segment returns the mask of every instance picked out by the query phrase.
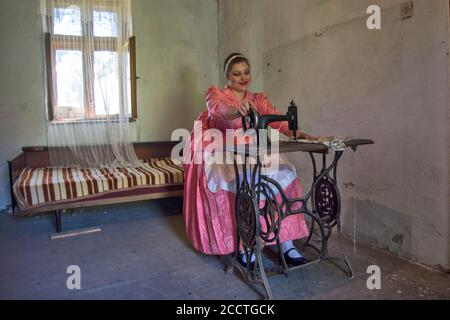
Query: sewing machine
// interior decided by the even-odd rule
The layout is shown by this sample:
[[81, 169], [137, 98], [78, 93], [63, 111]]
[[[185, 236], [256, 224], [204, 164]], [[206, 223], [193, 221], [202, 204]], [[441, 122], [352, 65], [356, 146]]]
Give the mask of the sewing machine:
[[[225, 272], [230, 273], [235, 266], [244, 274], [249, 282], [261, 284], [264, 288], [268, 299], [272, 298], [271, 290], [266, 275], [284, 273], [287, 277], [289, 271], [325, 260], [338, 260], [344, 262], [348, 276], [352, 277], [353, 271], [349, 261], [344, 253], [342, 240], [340, 219], [341, 203], [337, 182], [337, 163], [345, 150], [334, 150], [334, 158], [328, 166], [326, 157], [330, 150], [328, 146], [322, 143], [310, 143], [294, 141], [280, 142], [278, 148], [273, 148], [269, 141], [264, 144], [260, 143], [259, 131], [267, 128], [270, 123], [278, 121], [287, 121], [295, 136], [298, 126], [297, 106], [292, 100], [286, 115], [260, 115], [253, 107], [247, 116], [242, 117], [243, 126], [244, 130], [253, 129], [257, 131], [258, 140], [257, 148], [239, 148], [235, 146], [226, 146], [225, 150], [243, 158], [242, 172], [250, 172], [250, 178], [245, 173], [240, 180], [238, 163], [234, 160], [234, 166], [236, 177], [236, 196], [237, 246], [233, 260]], [[295, 267], [288, 267], [282, 253], [278, 255], [282, 264], [268, 270], [264, 267], [262, 257], [262, 250], [265, 244], [275, 242], [278, 247], [278, 253], [282, 252], [278, 236], [281, 225], [283, 219], [292, 214], [302, 214], [309, 218], [309, 236], [303, 244], [303, 249], [311, 248], [318, 253], [318, 258], [306, 264]], [[300, 198], [289, 200], [278, 182], [264, 175], [262, 171], [261, 158], [266, 155], [271, 155], [298, 151], [307, 152], [310, 156], [313, 166], [313, 180], [310, 190]], [[329, 257], [328, 252], [328, 241], [334, 227], [336, 227], [341, 257]], [[248, 261], [254, 252], [256, 259], [254, 264], [248, 264], [245, 270], [237, 260], [239, 248], [241, 241]], [[346, 147], [351, 147], [355, 152], [359, 145], [374, 144], [371, 139], [349, 139], [344, 141]], [[312, 244], [311, 240], [316, 226], [318, 227], [320, 248]], [[322, 155], [322, 168], [318, 171], [315, 156]], [[266, 221], [267, 230], [262, 233], [260, 218]], [[274, 190], [281, 194], [282, 204], [277, 203]], [[295, 203], [301, 203], [301, 209], [292, 209]], [[261, 209], [259, 204], [261, 199], [265, 199], [265, 205]]]
[[[298, 124], [297, 107], [292, 99], [286, 115], [268, 114], [270, 115], [260, 115], [257, 110], [251, 107], [248, 115], [242, 118], [242, 122], [244, 131], [251, 129], [257, 130], [258, 144], [259, 146], [259, 137], [258, 131], [262, 129], [267, 129], [268, 125], [273, 122], [286, 121], [288, 122], [289, 130], [292, 130], [294, 138], [298, 129]], [[269, 139], [266, 143], [270, 144]]]

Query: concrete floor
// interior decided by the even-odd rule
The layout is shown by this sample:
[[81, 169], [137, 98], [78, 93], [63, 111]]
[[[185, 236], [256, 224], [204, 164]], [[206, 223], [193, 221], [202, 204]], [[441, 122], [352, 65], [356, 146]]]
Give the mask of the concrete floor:
[[[101, 232], [63, 239], [49, 240], [49, 234], [54, 232], [52, 215], [44, 215], [27, 218], [15, 218], [4, 214], [0, 216], [0, 299], [261, 299], [258, 288], [254, 289], [242, 281], [239, 272], [225, 276], [223, 259], [213, 256], [205, 256], [192, 250], [185, 235], [182, 214], [182, 199], [175, 198], [80, 210], [64, 214], [62, 219], [65, 230], [97, 226], [102, 228]], [[341, 271], [327, 261], [291, 272], [288, 279], [281, 275], [271, 276], [269, 280], [275, 299], [450, 299], [450, 275], [428, 270], [364, 246], [357, 245], [355, 254], [352, 240], [345, 240], [345, 247], [355, 271], [355, 278], [349, 279]], [[70, 265], [78, 265], [81, 270], [81, 290], [69, 290], [66, 286], [66, 268]], [[368, 276], [366, 272], [369, 265], [378, 265], [381, 270], [381, 290], [368, 290], [366, 284]], [[330, 241], [330, 253], [338, 252], [334, 241]], [[273, 254], [269, 249], [266, 255], [270, 258]]]

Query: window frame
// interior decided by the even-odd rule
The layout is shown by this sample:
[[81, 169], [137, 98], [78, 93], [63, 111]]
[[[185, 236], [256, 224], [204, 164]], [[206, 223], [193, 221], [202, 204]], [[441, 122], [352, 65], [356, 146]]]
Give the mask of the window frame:
[[[77, 45], [85, 37], [87, 33], [91, 33], [94, 40], [94, 49], [88, 53], [93, 55], [95, 51], [113, 51], [117, 52], [117, 46], [114, 44], [106, 44], [104, 40], [109, 37], [94, 37], [92, 33], [94, 32], [93, 23], [82, 23], [82, 35], [79, 36], [75, 35], [71, 36], [54, 34], [53, 27], [54, 29], [53, 21], [48, 21], [48, 25], [51, 26], [51, 31], [44, 34], [45, 48], [45, 56], [47, 84], [47, 117], [49, 121], [53, 123], [88, 122], [94, 122], [110, 120], [115, 118], [107, 117], [95, 116], [95, 107], [88, 102], [93, 100], [93, 98], [89, 99], [89, 90], [94, 95], [94, 89], [87, 90], [83, 85], [84, 101], [85, 119], [73, 119], [55, 120], [55, 107], [57, 106], [56, 73], [56, 50], [60, 49], [73, 49], [81, 52], [84, 60], [85, 54], [81, 45]], [[133, 122], [137, 120], [137, 86], [136, 59], [136, 38], [133, 36], [129, 38], [128, 44], [130, 80], [130, 114], [129, 121]], [[83, 77], [84, 83], [92, 83], [92, 81], [86, 81], [89, 75], [93, 76], [93, 65], [89, 66], [83, 65]], [[79, 41], [73, 41], [65, 42], [64, 39], [72, 38]], [[94, 10], [90, 10], [90, 15], [93, 15]], [[46, 19], [54, 19], [51, 16]], [[85, 70], [90, 67], [92, 70]]]

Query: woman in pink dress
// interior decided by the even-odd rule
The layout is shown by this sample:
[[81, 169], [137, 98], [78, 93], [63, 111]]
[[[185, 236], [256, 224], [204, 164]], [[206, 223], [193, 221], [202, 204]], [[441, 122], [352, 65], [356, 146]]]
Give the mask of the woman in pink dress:
[[[199, 163], [188, 163], [184, 162], [184, 206], [183, 211], [187, 235], [195, 249], [205, 254], [216, 255], [225, 255], [235, 252], [237, 245], [235, 207], [235, 182], [227, 180], [226, 173], [220, 172], [203, 161]], [[228, 83], [223, 90], [211, 85], [206, 94], [206, 103], [207, 111], [201, 113], [191, 134], [192, 141], [195, 130], [205, 130], [213, 128], [217, 129], [224, 133], [226, 129], [242, 129], [242, 116], [246, 116], [251, 105], [261, 114], [282, 114], [269, 101], [264, 93], [253, 93], [248, 91], [251, 80], [250, 63], [246, 57], [238, 53], [233, 53], [226, 58], [224, 64], [224, 73]], [[286, 217], [282, 222], [279, 237], [286, 262], [291, 265], [299, 265], [308, 262], [301, 254], [293, 244], [292, 240], [308, 236], [308, 229], [302, 213]], [[293, 166], [280, 173], [279, 181], [287, 197], [292, 198], [302, 197], [302, 187], [295, 173]], [[287, 122], [276, 122], [269, 125], [288, 136], [293, 136], [289, 130]], [[297, 131], [297, 138], [310, 139], [316, 138], [303, 132]], [[193, 159], [194, 153], [203, 152], [190, 148], [185, 155]], [[246, 267], [245, 255], [240, 254], [240, 262]], [[233, 165], [228, 165], [228, 171], [233, 170]], [[200, 144], [204, 147], [208, 144], [202, 141]], [[223, 181], [216, 181], [223, 175]], [[281, 201], [281, 197], [277, 194], [277, 200]], [[253, 255], [250, 262], [254, 262], [255, 257]]]

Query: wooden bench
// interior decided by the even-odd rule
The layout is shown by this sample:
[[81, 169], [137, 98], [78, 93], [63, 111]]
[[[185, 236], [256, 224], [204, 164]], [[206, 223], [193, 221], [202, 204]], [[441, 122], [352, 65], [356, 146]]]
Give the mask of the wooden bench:
[[[48, 212], [53, 212], [55, 216], [57, 232], [61, 232], [61, 211], [63, 210], [129, 202], [172, 197], [183, 196], [183, 181], [175, 183], [159, 185], [147, 185], [129, 189], [125, 188], [111, 192], [99, 193], [88, 197], [69, 199], [63, 201], [47, 202], [39, 206], [19, 207], [18, 202], [14, 193], [14, 184], [20, 176], [22, 172], [28, 168], [44, 168], [50, 166], [50, 159], [48, 148], [44, 146], [35, 146], [31, 147], [24, 147], [21, 153], [9, 162], [10, 188], [12, 200], [13, 215], [20, 216], [25, 216]], [[166, 141], [161, 142], [147, 142], [135, 143], [134, 147], [137, 157], [142, 160], [147, 159], [170, 157], [172, 148], [179, 142]]]

